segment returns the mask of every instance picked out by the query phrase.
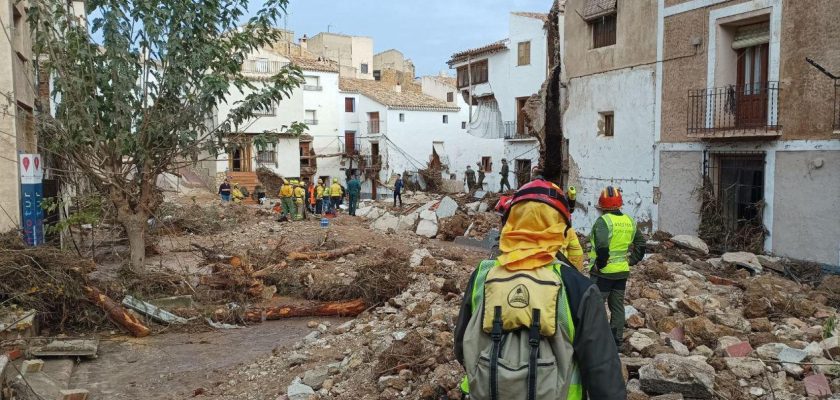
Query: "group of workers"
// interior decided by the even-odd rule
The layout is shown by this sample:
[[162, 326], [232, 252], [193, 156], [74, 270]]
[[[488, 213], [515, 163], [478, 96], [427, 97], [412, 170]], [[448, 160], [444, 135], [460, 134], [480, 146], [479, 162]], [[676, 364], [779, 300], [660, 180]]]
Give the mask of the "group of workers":
[[[470, 278], [465, 293], [455, 331], [455, 356], [467, 372], [460, 386], [465, 398], [474, 400], [495, 399], [626, 399], [626, 390], [618, 353], [623, 341], [624, 319], [624, 293], [631, 266], [641, 261], [645, 253], [645, 241], [633, 218], [621, 212], [623, 203], [621, 190], [610, 185], [600, 192], [597, 208], [601, 213], [591, 230], [589, 262], [585, 267], [582, 248], [572, 224], [576, 193], [574, 186], [565, 192], [555, 183], [535, 173], [530, 182], [522, 186], [511, 197], [503, 196], [496, 209], [502, 216], [502, 227], [497, 258], [481, 262]], [[608, 322], [604, 305], [606, 301], [610, 314]]]
[[354, 176], [348, 181], [346, 188], [340, 184], [338, 178], [333, 178], [330, 184], [326, 184], [323, 179], [318, 179], [317, 184], [305, 181], [302, 182], [296, 179], [284, 179], [278, 194], [280, 198], [279, 208], [274, 208], [278, 213], [294, 220], [303, 220], [308, 212], [318, 215], [335, 215], [346, 197], [348, 201], [348, 214], [354, 216], [358, 206], [361, 189], [361, 184], [358, 177]]
[[231, 187], [230, 178], [225, 178], [223, 182], [220, 186], [218, 192], [220, 196], [222, 204], [232, 202], [236, 204], [240, 203], [249, 197], [253, 197], [254, 200], [260, 202], [265, 198], [265, 192], [261, 185], [256, 186], [253, 195], [245, 185], [241, 186], [237, 183], [233, 183]]
[[[469, 164], [467, 167], [465, 173], [465, 180], [468, 191], [479, 190], [484, 190], [484, 181], [486, 176], [484, 167], [481, 162], [476, 162], [477, 170], [473, 170]], [[512, 189], [509, 182], [509, 167], [506, 159], [502, 158], [501, 162], [502, 164], [500, 172], [500, 188], [499, 193], [503, 193], [506, 186], [508, 191]]]

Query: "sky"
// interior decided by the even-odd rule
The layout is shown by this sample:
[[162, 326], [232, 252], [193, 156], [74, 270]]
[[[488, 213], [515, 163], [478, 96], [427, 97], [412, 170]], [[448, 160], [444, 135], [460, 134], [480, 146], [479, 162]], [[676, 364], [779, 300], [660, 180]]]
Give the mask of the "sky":
[[[454, 52], [482, 46], [507, 37], [509, 12], [514, 11], [548, 12], [553, 0], [290, 0], [287, 21], [280, 21], [281, 27], [294, 31], [297, 39], [305, 33], [310, 37], [318, 33], [327, 31], [352, 35], [373, 37], [375, 53], [394, 48], [399, 50], [414, 62], [417, 75], [437, 75], [442, 69], [454, 76], [454, 71], [449, 70], [446, 62]], [[252, 10], [256, 11], [261, 4], [253, 4]]]

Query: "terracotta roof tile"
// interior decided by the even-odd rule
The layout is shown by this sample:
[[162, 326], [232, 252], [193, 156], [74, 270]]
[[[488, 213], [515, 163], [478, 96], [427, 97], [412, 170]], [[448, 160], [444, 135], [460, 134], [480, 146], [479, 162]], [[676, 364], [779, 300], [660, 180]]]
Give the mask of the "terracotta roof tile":
[[425, 110], [458, 111], [460, 107], [454, 107], [447, 103], [422, 93], [410, 92], [406, 91], [400, 92], [395, 91], [393, 87], [380, 81], [349, 78], [340, 78], [339, 83], [340, 89], [345, 92], [359, 93], [368, 97], [375, 101], [394, 109]]
[[495, 53], [500, 51], [507, 50], [507, 45], [508, 39], [503, 39], [477, 48], [475, 48], [454, 53], [448, 63], [451, 65], [466, 60], [467, 56], [476, 56]]

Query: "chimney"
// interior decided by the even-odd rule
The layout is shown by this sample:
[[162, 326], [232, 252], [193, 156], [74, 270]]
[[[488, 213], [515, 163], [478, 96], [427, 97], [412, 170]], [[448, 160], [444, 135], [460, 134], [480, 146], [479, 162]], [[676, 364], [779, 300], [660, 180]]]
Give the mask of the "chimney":
[[303, 37], [299, 38], [299, 44], [301, 49], [306, 50], [307, 48], [307, 42], [308, 38], [306, 34], [304, 34]]

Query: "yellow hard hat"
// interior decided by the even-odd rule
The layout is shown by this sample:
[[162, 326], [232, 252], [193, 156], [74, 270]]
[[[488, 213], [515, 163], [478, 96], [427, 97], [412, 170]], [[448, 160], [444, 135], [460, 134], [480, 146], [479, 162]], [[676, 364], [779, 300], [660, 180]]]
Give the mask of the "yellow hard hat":
[[289, 181], [288, 180], [284, 178], [283, 181], [282, 179], [283, 184], [289, 184]]
[[333, 178], [333, 183], [338, 183], [338, 178]]

